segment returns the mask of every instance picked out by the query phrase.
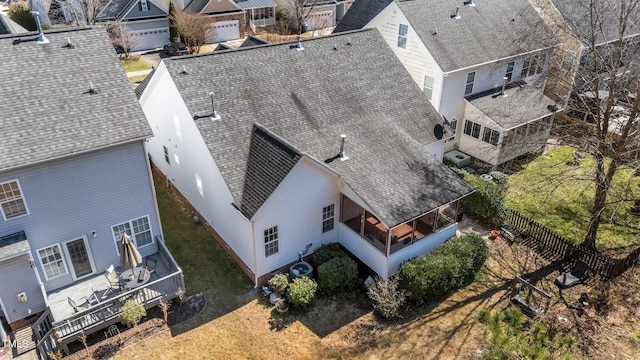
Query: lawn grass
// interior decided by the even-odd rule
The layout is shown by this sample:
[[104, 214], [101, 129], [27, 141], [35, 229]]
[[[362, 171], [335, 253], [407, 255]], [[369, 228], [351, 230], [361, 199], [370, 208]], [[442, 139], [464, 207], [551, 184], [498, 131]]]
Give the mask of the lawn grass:
[[128, 77], [129, 82], [134, 83], [138, 83], [143, 81], [147, 76], [148, 75], [138, 75], [140, 76], [136, 76]]
[[131, 72], [143, 70], [150, 70], [152, 67], [146, 61], [139, 59], [121, 59], [120, 62], [126, 73], [127, 72]]
[[[509, 177], [506, 201], [508, 206], [535, 220], [574, 243], [580, 243], [585, 236], [593, 200], [595, 187], [594, 183], [595, 161], [589, 154], [581, 153], [586, 159], [577, 166], [566, 164], [574, 159], [572, 153], [574, 148], [564, 146], [542, 155], [526, 165], [523, 170]], [[611, 204], [604, 211], [598, 235], [598, 247], [602, 250], [611, 250], [623, 248], [637, 243], [639, 231], [640, 217], [630, 214], [629, 210], [633, 207], [635, 199], [640, 199], [640, 177], [634, 176], [633, 171], [628, 169], [622, 169], [617, 174], [607, 199]]]

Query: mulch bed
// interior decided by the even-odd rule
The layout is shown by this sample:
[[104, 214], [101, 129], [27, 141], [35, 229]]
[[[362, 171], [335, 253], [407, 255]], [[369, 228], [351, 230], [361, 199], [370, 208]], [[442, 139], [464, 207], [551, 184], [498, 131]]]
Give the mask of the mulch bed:
[[69, 350], [71, 354], [64, 358], [74, 360], [91, 358], [96, 360], [103, 359], [109, 359], [121, 349], [137, 344], [147, 338], [168, 330], [173, 326], [193, 317], [202, 311], [206, 305], [206, 297], [201, 293], [187, 297], [183, 302], [175, 301], [171, 304], [168, 310], [167, 322], [165, 322], [162, 310], [158, 307], [154, 307], [148, 310], [146, 316], [137, 328], [130, 328], [120, 323], [115, 324], [121, 333], [106, 340], [104, 332], [108, 329], [102, 330], [87, 336], [87, 347], [80, 341], [75, 341], [69, 344]]

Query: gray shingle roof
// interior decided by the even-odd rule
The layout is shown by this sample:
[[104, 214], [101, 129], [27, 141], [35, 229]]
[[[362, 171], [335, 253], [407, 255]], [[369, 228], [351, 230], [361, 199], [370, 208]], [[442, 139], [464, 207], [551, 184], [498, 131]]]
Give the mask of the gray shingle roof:
[[506, 130], [522, 125], [525, 123], [538, 119], [553, 113], [550, 107], [555, 105], [553, 101], [543, 94], [543, 87], [536, 84], [527, 84], [523, 81], [519, 81], [508, 85], [504, 93], [508, 96], [501, 96], [499, 88], [476, 94], [466, 98], [470, 103], [477, 108], [494, 121], [497, 125]]
[[[74, 30], [45, 32], [50, 44], [35, 44], [36, 34], [0, 37], [0, 76], [3, 80], [3, 99], [0, 103], [0, 127], [4, 130], [0, 147], [0, 170], [22, 166], [145, 138], [151, 136], [152, 132], [137, 101], [105, 30], [102, 26]], [[98, 94], [89, 94], [90, 82], [98, 90]], [[74, 44], [74, 48], [65, 47], [68, 38]]]
[[19, 232], [0, 237], [0, 262], [15, 257], [15, 256], [27, 253], [30, 251], [30, 246], [25, 234], [23, 230]]
[[356, 0], [344, 16], [337, 25], [333, 32], [334, 33], [356, 30], [364, 28], [367, 24], [385, 8], [395, 0]]
[[253, 46], [268, 44], [269, 42], [266, 41], [256, 37], [249, 35], [245, 40], [239, 47], [241, 48]]
[[[620, 23], [616, 14], [621, 14], [621, 5], [624, 4], [629, 12], [631, 5], [628, 0], [600, 0], [596, 1], [584, 0], [552, 0], [554, 5], [563, 16], [573, 32], [579, 39], [586, 40], [591, 38], [591, 26], [588, 20], [591, 16], [591, 8], [598, 21], [595, 34], [596, 36], [596, 43], [600, 43], [613, 40], [619, 38]], [[629, 21], [627, 21], [624, 36], [635, 35], [639, 33], [640, 14], [637, 8], [637, 4], [634, 4], [635, 8], [629, 13]]]
[[110, 0], [107, 4], [100, 12], [97, 17], [98, 20], [112, 20], [118, 18], [124, 10], [128, 7], [131, 2], [137, 0]]
[[[395, 2], [419, 37], [433, 56], [436, 62], [444, 72], [448, 72], [549, 47], [559, 43], [527, 0], [483, 0], [475, 2], [476, 6], [465, 6], [462, 1], [456, 3], [449, 0], [411, 0]], [[365, 20], [374, 18], [373, 10], [383, 11], [384, 0], [375, 0], [371, 9], [368, 2], [360, 4], [366, 0], [358, 0], [343, 19], [336, 29], [350, 30], [366, 26]], [[460, 6], [460, 19], [452, 19], [456, 6]], [[356, 12], [364, 12], [361, 16]]]
[[[446, 167], [423, 150], [424, 145], [434, 142], [433, 127], [442, 121], [376, 29], [303, 41], [304, 51], [291, 50], [295, 43], [274, 44], [198, 56], [163, 59], [192, 116], [210, 114], [209, 91], [216, 93], [216, 110], [221, 116], [220, 120], [212, 121], [206, 117], [196, 121], [203, 138], [240, 208], [254, 209], [256, 205], [248, 204], [251, 191], [247, 177], [249, 153], [256, 144], [252, 144], [254, 124], [258, 123], [275, 136], [286, 141], [289, 147], [314, 159], [339, 175], [387, 225], [392, 226], [470, 193], [471, 189]], [[346, 151], [349, 160], [324, 163], [339, 152], [340, 134], [347, 134]], [[184, 65], [189, 75], [179, 74]]]
[[299, 153], [283, 141], [257, 124], [252, 131], [249, 149], [246, 174], [240, 209], [242, 213], [251, 218], [290, 171], [301, 157]]
[[134, 91], [137, 98], [139, 99], [143, 93], [150, 80], [155, 72], [155, 68], [154, 67], [151, 71], [136, 87]]
[[278, 5], [272, 0], [240, 0], [236, 1], [236, 3], [241, 9], [246, 10], [260, 8], [272, 7], [276, 7]]

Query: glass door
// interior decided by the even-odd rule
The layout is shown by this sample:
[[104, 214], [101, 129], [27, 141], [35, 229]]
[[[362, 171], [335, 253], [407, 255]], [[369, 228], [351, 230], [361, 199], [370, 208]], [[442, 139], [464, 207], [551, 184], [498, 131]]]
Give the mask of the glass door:
[[93, 271], [91, 262], [90, 257], [88, 253], [86, 243], [84, 237], [76, 240], [70, 241], [66, 243], [66, 247], [73, 270], [76, 279], [92, 273]]

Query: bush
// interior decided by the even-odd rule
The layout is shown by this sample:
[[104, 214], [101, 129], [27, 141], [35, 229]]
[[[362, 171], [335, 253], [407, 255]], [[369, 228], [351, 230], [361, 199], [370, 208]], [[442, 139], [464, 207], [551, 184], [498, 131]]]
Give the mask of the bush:
[[436, 299], [471, 282], [488, 257], [488, 248], [483, 239], [478, 234], [468, 234], [449, 241], [429, 254], [415, 258], [401, 265], [398, 274], [401, 288], [407, 289], [413, 298], [419, 298]]
[[277, 22], [284, 21], [286, 21], [285, 22], [289, 20], [289, 14], [288, 10], [285, 7], [279, 6], [276, 9], [276, 20]]
[[146, 311], [143, 305], [132, 299], [128, 299], [125, 303], [121, 308], [120, 320], [122, 324], [129, 326], [133, 326], [137, 327], [142, 317], [146, 316]]
[[299, 278], [296, 278], [289, 286], [287, 294], [287, 298], [289, 302], [295, 306], [305, 308], [310, 305], [314, 301], [317, 288], [317, 283], [311, 279], [307, 277], [303, 277]]
[[509, 177], [508, 175], [502, 172], [498, 171], [493, 171], [488, 174], [493, 178], [494, 182], [499, 185], [503, 187], [506, 185]]
[[469, 174], [463, 178], [467, 183], [476, 190], [476, 191], [462, 200], [463, 207], [470, 216], [477, 218], [486, 222], [492, 226], [498, 226], [502, 224], [506, 215], [506, 206], [504, 201], [505, 195], [502, 189], [497, 185], [491, 181], [490, 182], [475, 175]]
[[314, 251], [313, 256], [313, 261], [316, 268], [330, 260], [337, 257], [348, 257], [348, 255], [341, 247], [339, 243], [330, 243], [328, 244], [324, 244], [319, 247]]
[[370, 299], [374, 301], [374, 311], [384, 318], [400, 317], [400, 311], [403, 304], [404, 304], [406, 291], [397, 287], [399, 287], [398, 278], [396, 277], [388, 279], [377, 277], [374, 284], [368, 289], [368, 295]]
[[323, 290], [330, 293], [352, 288], [356, 284], [358, 277], [357, 263], [348, 257], [337, 256], [324, 263], [318, 267], [319, 286]]
[[21, 26], [30, 31], [37, 31], [37, 26], [34, 17], [26, 4], [15, 4], [10, 6], [8, 13], [9, 18]]
[[470, 174], [465, 170], [454, 166], [451, 166], [450, 169], [457, 175], [462, 179], [466, 178], [464, 177]]
[[287, 275], [286, 274], [278, 273], [273, 276], [268, 282], [270, 288], [274, 291], [280, 294], [284, 294], [289, 284], [289, 279]]

